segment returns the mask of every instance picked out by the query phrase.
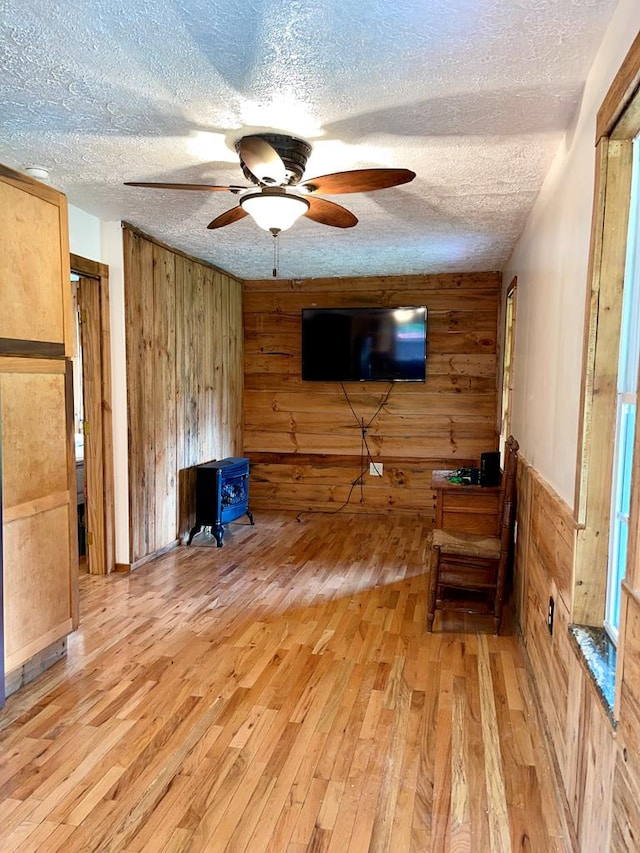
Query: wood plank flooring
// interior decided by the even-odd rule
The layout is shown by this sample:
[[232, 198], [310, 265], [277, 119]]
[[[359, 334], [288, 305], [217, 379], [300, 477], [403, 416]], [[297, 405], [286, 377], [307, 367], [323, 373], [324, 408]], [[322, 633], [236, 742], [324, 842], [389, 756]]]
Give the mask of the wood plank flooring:
[[4, 851], [212, 851], [216, 853], [338, 853], [424, 851], [463, 853], [572, 850], [518, 644], [507, 623], [504, 636], [491, 636], [491, 620], [456, 616], [457, 623], [437, 617], [433, 634], [426, 633], [426, 579], [422, 562], [427, 525], [412, 517], [304, 515], [260, 513], [254, 526], [231, 524], [221, 550], [206, 534], [127, 575], [81, 576], [81, 629], [69, 639], [68, 657], [10, 699], [0, 717], [0, 849]]

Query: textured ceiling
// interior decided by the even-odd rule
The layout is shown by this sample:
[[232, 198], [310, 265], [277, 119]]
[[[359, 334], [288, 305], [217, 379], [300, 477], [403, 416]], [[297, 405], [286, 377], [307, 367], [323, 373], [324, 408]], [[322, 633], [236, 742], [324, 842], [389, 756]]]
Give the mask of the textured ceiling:
[[314, 146], [304, 177], [363, 167], [406, 167], [418, 173], [414, 182], [394, 189], [334, 197], [360, 219], [354, 229], [334, 229], [303, 218], [281, 237], [279, 275], [283, 278], [500, 269], [508, 258], [580, 97], [585, 77], [616, 3], [612, 0], [276, 0], [4, 0], [0, 5], [0, 161], [11, 167], [44, 166], [50, 171], [50, 183], [65, 192], [72, 204], [105, 220], [124, 219], [162, 240], [246, 279], [271, 275], [273, 239], [248, 218], [217, 231], [207, 231], [207, 222], [237, 203], [233, 195], [124, 188], [124, 180], [245, 184], [233, 143], [250, 130], [275, 130], [303, 137]]

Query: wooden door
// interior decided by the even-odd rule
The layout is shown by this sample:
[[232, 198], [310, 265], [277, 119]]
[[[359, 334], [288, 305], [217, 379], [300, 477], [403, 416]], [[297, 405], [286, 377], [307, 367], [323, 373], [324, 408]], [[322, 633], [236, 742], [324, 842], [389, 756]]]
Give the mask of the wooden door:
[[107, 574], [105, 532], [105, 496], [103, 466], [104, 447], [102, 413], [102, 385], [103, 367], [102, 363], [100, 294], [97, 283], [91, 279], [82, 277], [78, 284], [78, 303], [80, 314], [80, 332], [82, 355], [82, 375], [84, 410], [83, 430], [84, 436], [84, 463], [86, 506], [85, 512], [88, 571], [94, 574]]
[[82, 388], [86, 431], [84, 447], [86, 511], [92, 515], [86, 521], [90, 533], [88, 547], [88, 570], [95, 574], [109, 573], [115, 569], [115, 511], [112, 406], [111, 391], [109, 273], [107, 265], [72, 254], [69, 259], [71, 268], [79, 277], [77, 288], [77, 299], [80, 312], [80, 333], [82, 356]]

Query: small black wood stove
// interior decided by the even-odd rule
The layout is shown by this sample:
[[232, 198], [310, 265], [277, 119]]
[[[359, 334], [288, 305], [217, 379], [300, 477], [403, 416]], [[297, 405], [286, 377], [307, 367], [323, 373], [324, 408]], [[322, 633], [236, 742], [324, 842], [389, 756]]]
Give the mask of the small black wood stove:
[[190, 532], [187, 545], [190, 545], [195, 535], [203, 527], [210, 526], [219, 548], [223, 545], [224, 525], [246, 514], [252, 526], [254, 519], [248, 505], [249, 477], [249, 458], [232, 457], [203, 464], [196, 467], [196, 522]]

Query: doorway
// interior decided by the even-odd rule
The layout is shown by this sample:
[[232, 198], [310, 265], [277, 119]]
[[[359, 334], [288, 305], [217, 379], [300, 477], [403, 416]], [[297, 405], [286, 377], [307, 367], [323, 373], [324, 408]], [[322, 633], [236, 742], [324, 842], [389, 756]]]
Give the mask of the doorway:
[[80, 556], [89, 574], [108, 574], [115, 568], [115, 533], [111, 385], [108, 282], [108, 266], [71, 254], [72, 288], [77, 319], [77, 354], [74, 360], [74, 411], [78, 513], [79, 521], [78, 532]]

